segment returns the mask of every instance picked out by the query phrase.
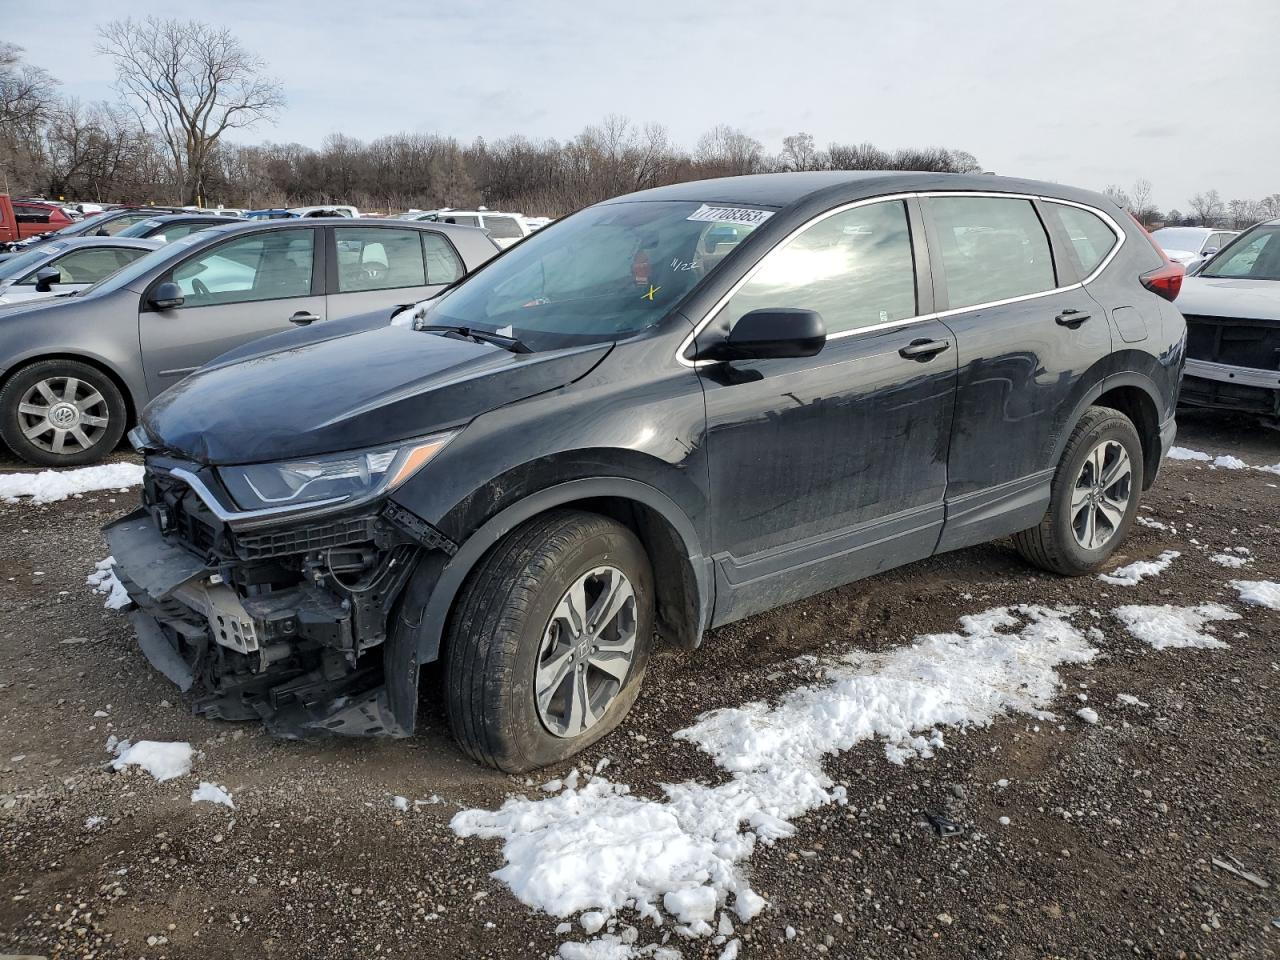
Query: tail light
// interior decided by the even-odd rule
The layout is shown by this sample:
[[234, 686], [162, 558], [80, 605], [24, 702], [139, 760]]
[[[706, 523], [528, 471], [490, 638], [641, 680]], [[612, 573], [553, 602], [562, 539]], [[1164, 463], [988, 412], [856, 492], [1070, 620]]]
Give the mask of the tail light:
[[1140, 275], [1140, 281], [1145, 288], [1171, 302], [1178, 297], [1185, 274], [1185, 265], [1169, 259], [1162, 247], [1158, 244], [1140, 221], [1130, 213], [1131, 218], [1147, 238], [1153, 248], [1164, 262], [1163, 266]]
[[1166, 265], [1141, 275], [1140, 279], [1144, 287], [1169, 301], [1174, 301], [1179, 294], [1185, 274], [1185, 267], [1180, 263], [1168, 261], [1166, 257]]

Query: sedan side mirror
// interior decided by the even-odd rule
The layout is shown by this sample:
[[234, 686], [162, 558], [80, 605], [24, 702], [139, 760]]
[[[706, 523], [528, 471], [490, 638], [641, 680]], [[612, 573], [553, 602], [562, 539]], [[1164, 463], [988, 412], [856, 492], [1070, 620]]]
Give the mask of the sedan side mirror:
[[812, 310], [789, 308], [770, 308], [751, 311], [739, 318], [726, 339], [709, 343], [694, 356], [699, 360], [726, 361], [745, 359], [801, 358], [814, 356], [822, 350], [826, 340], [825, 324], [820, 315]]
[[61, 271], [57, 268], [53, 267], [46, 267], [39, 270], [35, 273], [35, 291], [42, 293], [49, 293], [54, 285], [60, 283], [62, 279]]
[[1218, 253], [1220, 248], [1216, 247], [1208, 247], [1201, 251], [1201, 255], [1207, 259]]
[[175, 282], [169, 281], [160, 284], [153, 290], [148, 302], [154, 309], [163, 311], [176, 308], [182, 306], [185, 298], [181, 287]]

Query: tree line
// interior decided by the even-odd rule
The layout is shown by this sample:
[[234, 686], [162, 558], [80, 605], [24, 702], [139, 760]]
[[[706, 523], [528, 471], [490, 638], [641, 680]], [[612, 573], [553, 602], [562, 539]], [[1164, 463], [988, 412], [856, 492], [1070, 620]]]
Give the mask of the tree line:
[[[774, 171], [903, 169], [967, 173], [983, 170], [972, 153], [943, 147], [885, 150], [871, 143], [818, 145], [807, 132], [786, 137], [776, 154], [742, 130], [721, 123], [708, 131], [689, 149], [675, 144], [664, 126], [610, 115], [565, 141], [514, 136], [466, 143], [442, 134], [394, 134], [366, 142], [340, 134], [330, 135], [318, 148], [296, 143], [234, 144], [226, 135], [275, 117], [286, 105], [281, 85], [267, 74], [265, 62], [247, 50], [231, 32], [196, 21], [152, 17], [112, 21], [99, 29], [98, 53], [115, 65], [118, 100], [88, 104], [59, 96], [57, 79], [41, 67], [26, 62], [21, 47], [0, 40], [0, 191], [81, 201], [267, 207], [346, 202], [372, 211], [485, 205], [556, 217], [614, 195], [686, 180]], [[1223, 200], [1215, 189], [1194, 195], [1186, 211], [1156, 209], [1149, 180], [1139, 180], [1127, 190], [1110, 185], [1105, 192], [1146, 224], [1196, 223], [1237, 228], [1280, 215], [1280, 193], [1257, 200]]]

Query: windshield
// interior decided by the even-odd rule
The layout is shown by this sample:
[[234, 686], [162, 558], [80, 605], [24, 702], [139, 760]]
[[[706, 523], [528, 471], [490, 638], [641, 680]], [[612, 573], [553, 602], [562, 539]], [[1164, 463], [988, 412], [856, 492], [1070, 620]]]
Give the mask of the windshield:
[[19, 278], [23, 276], [30, 270], [47, 260], [51, 255], [67, 245], [64, 243], [44, 243], [27, 251], [0, 262], [0, 282]]
[[1280, 225], [1255, 228], [1237, 238], [1206, 264], [1198, 275], [1202, 277], [1219, 278], [1241, 278], [1276, 281], [1280, 279]]
[[1153, 232], [1152, 236], [1164, 251], [1171, 250], [1193, 252], [1199, 251], [1210, 231], [1198, 228], [1173, 227], [1160, 229]]
[[537, 233], [439, 299], [427, 303], [420, 324], [461, 325], [518, 338], [534, 349], [550, 349], [629, 336], [659, 321], [731, 251], [772, 214], [765, 210], [684, 202], [652, 201], [607, 204], [592, 207]]
[[202, 232], [197, 232], [154, 250], [121, 269], [86, 288], [80, 293], [81, 297], [94, 293], [127, 287], [137, 279], [147, 274], [155, 267], [167, 262], [193, 245], [202, 241], [207, 235]]

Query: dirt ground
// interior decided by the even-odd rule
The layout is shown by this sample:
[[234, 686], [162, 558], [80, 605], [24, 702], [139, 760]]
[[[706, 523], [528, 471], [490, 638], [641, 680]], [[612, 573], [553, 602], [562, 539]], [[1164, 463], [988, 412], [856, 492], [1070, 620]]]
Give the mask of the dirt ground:
[[[848, 789], [849, 804], [825, 806], [797, 822], [797, 836], [757, 850], [746, 867], [768, 908], [740, 930], [743, 957], [1272, 957], [1280, 952], [1280, 612], [1244, 606], [1226, 583], [1234, 577], [1280, 580], [1280, 475], [1169, 461], [1142, 514], [1178, 530], [1136, 526], [1116, 565], [1174, 548], [1184, 554], [1165, 573], [1128, 588], [1043, 575], [1025, 565], [1005, 542], [927, 560], [713, 632], [699, 652], [659, 654], [632, 718], [577, 762], [610, 758], [610, 776], [644, 793], [662, 782], [723, 779], [710, 759], [670, 736], [705, 710], [776, 695], [822, 677], [816, 657], [898, 646], [918, 634], [955, 630], [957, 617], [1007, 603], [1076, 604], [1105, 611], [1121, 603], [1228, 604], [1244, 618], [1219, 629], [1230, 650], [1150, 650], [1108, 615], [1098, 620], [1104, 656], [1087, 665], [1061, 668], [1060, 725], [1011, 716], [983, 729], [954, 733], [936, 757], [895, 767], [873, 741], [831, 758], [826, 770]], [[85, 587], [85, 577], [107, 552], [99, 527], [135, 504], [136, 489], [50, 504], [0, 506], [0, 950], [54, 957], [202, 958], [541, 957], [555, 954], [558, 920], [525, 907], [490, 873], [503, 865], [499, 843], [455, 837], [448, 821], [461, 807], [497, 807], [509, 793], [537, 794], [526, 781], [477, 767], [456, 753], [439, 710], [428, 704], [423, 734], [409, 741], [275, 742], [256, 725], [196, 720], [179, 694], [138, 652], [126, 620]], [[1184, 417], [1179, 444], [1258, 465], [1280, 463], [1280, 435], [1245, 421]], [[104, 743], [110, 736], [189, 741], [199, 750], [192, 775], [160, 784], [138, 769], [112, 773]], [[1240, 574], [1210, 563], [1209, 553], [1246, 546], [1257, 560]], [[236, 809], [189, 800], [200, 779], [226, 785]], [[943, 813], [964, 826], [961, 836], [942, 839], [924, 821], [925, 812]], [[686, 957], [718, 957], [721, 946], [671, 938]], [[1075, 719], [1080, 689], [1103, 716], [1096, 726]], [[1268, 889], [1211, 865], [1234, 857]], [[392, 796], [439, 801], [396, 810]], [[645, 944], [663, 933], [632, 917]], [[1116, 706], [1119, 693], [1135, 695], [1145, 706]], [[569, 764], [535, 777], [534, 784], [569, 771]]]

